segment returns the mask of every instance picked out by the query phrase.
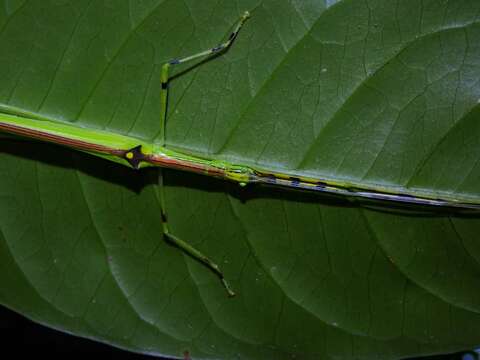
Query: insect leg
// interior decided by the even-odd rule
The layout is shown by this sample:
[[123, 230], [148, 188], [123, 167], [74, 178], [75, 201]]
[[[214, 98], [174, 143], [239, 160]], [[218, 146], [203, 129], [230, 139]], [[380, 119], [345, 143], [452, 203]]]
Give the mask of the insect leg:
[[214, 47], [196, 54], [178, 59], [173, 59], [169, 61], [162, 66], [160, 78], [161, 76], [161, 124], [160, 128], [161, 133], [160, 137], [161, 141], [161, 146], [165, 146], [165, 128], [167, 112], [168, 96], [168, 92], [169, 70], [171, 66], [176, 65], [183, 64], [202, 57], [207, 57], [225, 50], [231, 46], [245, 22], [250, 17], [250, 13], [246, 11], [239, 20], [229, 37], [228, 40]]
[[199, 261], [205, 265], [217, 275], [220, 279], [225, 289], [230, 297], [236, 296], [234, 292], [230, 287], [218, 265], [211, 260], [205, 255], [195, 248], [176, 236], [170, 233], [170, 231], [166, 213], [165, 200], [163, 182], [163, 178], [164, 177], [160, 176], [159, 185], [159, 198], [161, 209], [161, 216], [164, 235], [168, 241], [179, 248], [187, 254], [193, 258]]
[[198, 58], [212, 55], [222, 51], [226, 49], [233, 43], [241, 29], [246, 21], [250, 16], [250, 14], [247, 10], [242, 16], [238, 22], [234, 29], [230, 35], [227, 41], [207, 50], [201, 52], [184, 58], [178, 59], [173, 59], [165, 65], [176, 65], [185, 63], [194, 60]]
[[170, 242], [195, 259], [203, 263], [215, 273], [217, 274], [221, 281], [229, 296], [231, 297], [235, 296], [235, 292], [231, 289], [228, 283], [225, 279], [220, 269], [217, 264], [212, 261], [206, 256], [186, 242], [175, 236], [168, 231], [168, 226], [166, 222], [164, 224], [164, 234]]
[[[184, 58], [171, 60], [162, 66], [160, 78], [161, 82], [161, 88], [160, 92], [161, 104], [160, 131], [160, 146], [165, 146], [165, 137], [168, 97], [169, 70], [171, 66], [176, 65], [183, 64], [202, 57], [207, 57], [211, 55], [219, 53], [229, 48], [234, 41], [246, 20], [250, 17], [250, 13], [246, 11], [236, 25], [233, 31], [230, 35], [227, 41], [217, 46], [196, 54]], [[164, 234], [169, 241], [181, 249], [190, 256], [204, 264], [218, 275], [229, 296], [234, 296], [235, 294], [229, 286], [217, 264], [212, 261], [206, 256], [196, 249], [181, 239], [170, 233], [166, 213], [164, 185], [163, 182], [163, 172], [160, 168], [159, 179], [159, 189], [158, 193], [161, 210], [161, 215]]]

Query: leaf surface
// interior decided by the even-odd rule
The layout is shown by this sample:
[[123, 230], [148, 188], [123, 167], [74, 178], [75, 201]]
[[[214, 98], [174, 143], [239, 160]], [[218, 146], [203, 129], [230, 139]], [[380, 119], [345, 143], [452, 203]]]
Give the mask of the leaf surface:
[[[396, 359], [417, 355], [455, 351], [479, 345], [480, 269], [479, 216], [360, 204], [326, 196], [255, 187], [244, 189], [214, 179], [171, 171], [165, 171], [167, 209], [172, 231], [219, 263], [239, 296], [229, 300], [214, 274], [162, 240], [157, 169], [137, 172], [57, 146], [3, 138], [0, 147], [0, 303], [49, 326], [134, 351], [180, 357], [187, 351], [196, 359], [372, 359]], [[377, 0], [361, 1], [275, 0], [226, 2], [185, 0], [46, 1], [6, 0], [0, 1], [0, 106], [26, 110], [51, 119], [121, 133], [155, 141], [159, 133], [159, 76], [162, 63], [172, 58], [192, 54], [218, 43], [245, 9], [254, 13], [229, 52], [186, 71], [179, 69], [171, 83], [167, 145], [194, 153], [254, 166], [336, 179], [371, 187], [444, 194], [456, 198], [480, 201], [480, 107], [480, 2], [473, 0]]]

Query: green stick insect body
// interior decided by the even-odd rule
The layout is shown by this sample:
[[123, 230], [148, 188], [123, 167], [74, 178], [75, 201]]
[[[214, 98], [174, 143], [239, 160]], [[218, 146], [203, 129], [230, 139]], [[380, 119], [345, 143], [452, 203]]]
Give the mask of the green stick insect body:
[[136, 138], [99, 130], [94, 130], [46, 120], [31, 119], [14, 115], [0, 113], [0, 130], [9, 133], [62, 145], [95, 155], [117, 163], [137, 169], [148, 167], [161, 167], [182, 170], [236, 182], [243, 186], [253, 183], [275, 185], [284, 187], [330, 193], [345, 196], [414, 204], [432, 206], [448, 207], [466, 209], [480, 209], [480, 204], [468, 199], [459, 199], [444, 195], [440, 199], [436, 193], [411, 194], [407, 193], [395, 193], [389, 188], [372, 187], [327, 179], [312, 178], [262, 169], [211, 159], [190, 155], [155, 144], [148, 143]]
[[[161, 73], [161, 88], [160, 92], [161, 110], [160, 120], [161, 124], [160, 143], [149, 143], [136, 138], [99, 130], [90, 129], [64, 123], [50, 121], [17, 109], [0, 108], [0, 131], [24, 137], [58, 144], [94, 155], [136, 169], [151, 167], [169, 168], [193, 172], [235, 182], [243, 186], [256, 183], [339, 195], [343, 196], [428, 206], [480, 210], [480, 202], [465, 198], [461, 199], [435, 193], [419, 192], [395, 192], [394, 189], [335, 180], [301, 176], [247, 166], [185, 154], [165, 147], [165, 128], [168, 100], [169, 69], [173, 66], [183, 64], [196, 59], [217, 54], [231, 46], [250, 14], [245, 12], [229, 37], [227, 41], [218, 46], [188, 57], [172, 60], [163, 65]], [[191, 256], [204, 264], [218, 275], [229, 296], [235, 295], [224, 278], [223, 274], [217, 265], [202, 253], [181, 239], [171, 234], [167, 218], [162, 174], [160, 173], [160, 193], [161, 217], [165, 236], [174, 244]]]

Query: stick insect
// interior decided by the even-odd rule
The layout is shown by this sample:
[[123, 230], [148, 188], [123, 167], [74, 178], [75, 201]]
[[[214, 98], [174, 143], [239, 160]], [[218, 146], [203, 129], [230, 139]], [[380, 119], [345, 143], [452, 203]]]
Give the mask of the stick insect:
[[[224, 52], [232, 45], [247, 20], [250, 16], [249, 12], [245, 12], [234, 28], [227, 41], [217, 46], [193, 55], [169, 61], [162, 66], [160, 78], [160, 100], [161, 104], [160, 125], [161, 132], [160, 143], [149, 143], [133, 137], [52, 121], [18, 109], [0, 108], [0, 131], [19, 136], [57, 144], [100, 157], [136, 169], [148, 167], [170, 168], [206, 175], [235, 182], [243, 186], [250, 184], [261, 184], [326, 193], [354, 198], [363, 198], [382, 201], [421, 205], [425, 206], [480, 210], [480, 201], [464, 198], [460, 199], [449, 195], [414, 191], [395, 192], [392, 188], [387, 188], [364, 184], [357, 184], [331, 179], [300, 176], [294, 173], [286, 173], [226, 162], [199, 156], [193, 156], [180, 151], [170, 149], [165, 146], [165, 128], [167, 117], [169, 74], [171, 67], [176, 66]], [[161, 218], [165, 238], [180, 248], [187, 254], [201, 262], [218, 276], [229, 296], [235, 295], [218, 265], [191, 245], [171, 233], [167, 217], [162, 174], [160, 172], [160, 194]]]

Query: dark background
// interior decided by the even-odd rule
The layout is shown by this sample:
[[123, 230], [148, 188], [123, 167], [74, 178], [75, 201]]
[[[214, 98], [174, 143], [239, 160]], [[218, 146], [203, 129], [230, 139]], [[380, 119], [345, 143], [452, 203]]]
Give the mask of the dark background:
[[[90, 340], [77, 337], [60, 332], [35, 323], [16, 313], [0, 305], [0, 338], [1, 350], [3, 354], [13, 353], [17, 356], [34, 354], [35, 357], [51, 357], [57, 355], [93, 355], [106, 358], [142, 360], [151, 359], [168, 360], [170, 359], [136, 354], [122, 350]], [[449, 354], [451, 355], [422, 358], [422, 360], [461, 360], [464, 354]], [[466, 355], [465, 360], [469, 360], [474, 359], [473, 355]]]
[[154, 359], [167, 360], [170, 359], [136, 354], [132, 353], [90, 340], [77, 337], [57, 331], [35, 323], [16, 313], [0, 305], [0, 336], [1, 352], [4, 354], [15, 354], [15, 358], [25, 356], [32, 357], [32, 352], [35, 358], [50, 357], [57, 355], [80, 355], [78, 356], [93, 355], [98, 356], [103, 359], [113, 358], [117, 360], [129, 359], [138, 360]]

